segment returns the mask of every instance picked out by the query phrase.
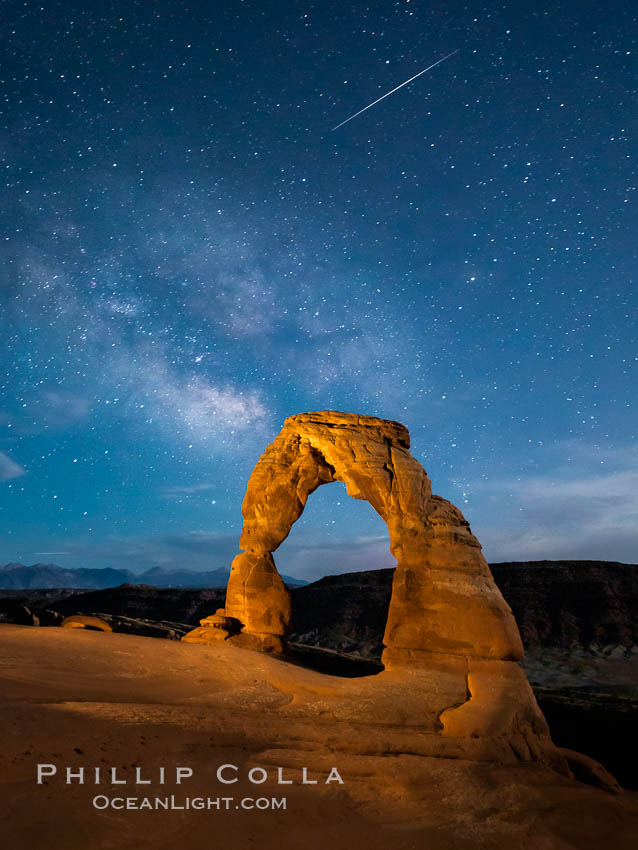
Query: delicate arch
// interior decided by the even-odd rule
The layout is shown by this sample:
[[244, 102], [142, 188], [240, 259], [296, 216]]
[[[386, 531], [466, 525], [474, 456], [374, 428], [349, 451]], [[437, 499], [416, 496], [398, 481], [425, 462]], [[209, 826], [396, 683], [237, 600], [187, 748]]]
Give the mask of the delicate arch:
[[[522, 657], [522, 645], [514, 618], [493, 580], [479, 544], [458, 508], [432, 494], [428, 475], [409, 452], [409, 432], [402, 425], [368, 416], [326, 411], [291, 416], [259, 460], [249, 480], [243, 505], [244, 525], [240, 545], [242, 551], [234, 559], [228, 584], [226, 607], [199, 622], [201, 626], [183, 637], [186, 642], [209, 644], [223, 639], [245, 647], [282, 652], [290, 619], [290, 596], [278, 573], [272, 556], [304, 509], [308, 496], [319, 486], [339, 479], [353, 498], [367, 499], [387, 523], [392, 552], [397, 561], [384, 638], [383, 661], [386, 671], [363, 682], [356, 694], [326, 681], [325, 692], [347, 708], [346, 717], [357, 717], [363, 697], [365, 722], [378, 726], [388, 714], [388, 691], [393, 692], [392, 711], [398, 710], [412, 737], [414, 729], [426, 731], [431, 753], [446, 757], [497, 760], [544, 760], [568, 774], [566, 763], [552, 744], [548, 728], [521, 667], [514, 662]], [[413, 686], [421, 707], [417, 716], [396, 708], [403, 698], [413, 700]], [[411, 668], [407, 676], [387, 671], [403, 667]]]
[[249, 480], [242, 508], [244, 523], [239, 553], [233, 560], [223, 615], [237, 623], [243, 643], [281, 651], [290, 622], [290, 596], [276, 568], [272, 553], [279, 547], [304, 509], [308, 496], [323, 484], [341, 480], [352, 498], [366, 499], [387, 523], [391, 550], [397, 562], [384, 639], [383, 661], [386, 667], [413, 663], [420, 654], [441, 653], [473, 657], [516, 660], [522, 658], [522, 645], [514, 618], [493, 580], [479, 544], [459, 509], [433, 493], [424, 467], [411, 455], [409, 431], [401, 424], [374, 417], [331, 411], [298, 414], [286, 419], [281, 432], [260, 458]]

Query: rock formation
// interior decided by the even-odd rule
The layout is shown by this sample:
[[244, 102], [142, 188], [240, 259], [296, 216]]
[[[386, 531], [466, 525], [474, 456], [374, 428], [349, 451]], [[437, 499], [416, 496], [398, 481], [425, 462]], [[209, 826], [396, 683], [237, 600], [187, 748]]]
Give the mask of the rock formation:
[[211, 642], [223, 639], [242, 646], [283, 653], [291, 616], [290, 595], [278, 573], [272, 554], [282, 543], [301, 514], [310, 494], [324, 483], [343, 481], [350, 497], [367, 500], [388, 525], [391, 551], [397, 561], [384, 637], [383, 674], [373, 679], [382, 713], [382, 687], [392, 681], [405, 688], [404, 675], [416, 676], [428, 698], [422, 714], [433, 717], [431, 729], [441, 741], [440, 752], [446, 753], [452, 740], [462, 757], [504, 760], [507, 754], [522, 760], [545, 760], [567, 772], [566, 763], [552, 743], [546, 723], [518, 661], [524, 653], [514, 616], [495, 584], [480, 546], [458, 508], [432, 493], [431, 484], [421, 464], [410, 453], [410, 435], [402, 424], [367, 416], [323, 410], [287, 418], [280, 433], [260, 458], [249, 480], [242, 508], [244, 523], [239, 549], [231, 568], [225, 606], [183, 638], [188, 642]]
[[290, 624], [290, 597], [275, 567], [272, 554], [285, 539], [304, 508], [309, 495], [321, 485], [342, 480], [350, 497], [367, 500], [388, 525], [390, 548], [397, 562], [385, 635], [384, 664], [388, 667], [416, 662], [422, 653], [445, 653], [469, 657], [515, 660], [522, 658], [522, 645], [514, 618], [493, 581], [479, 544], [461, 513], [447, 501], [432, 494], [431, 484], [423, 468], [410, 453], [409, 431], [401, 424], [368, 416], [326, 411], [288, 417], [280, 434], [260, 458], [250, 478], [243, 504], [244, 527], [240, 542], [241, 553], [233, 560], [224, 613], [243, 624], [242, 634], [252, 636], [265, 647], [280, 647]]
[[72, 615], [65, 618], [62, 622], [60, 627], [71, 629], [89, 629], [98, 631], [113, 632], [112, 626], [106, 621], [94, 616], [78, 615]]

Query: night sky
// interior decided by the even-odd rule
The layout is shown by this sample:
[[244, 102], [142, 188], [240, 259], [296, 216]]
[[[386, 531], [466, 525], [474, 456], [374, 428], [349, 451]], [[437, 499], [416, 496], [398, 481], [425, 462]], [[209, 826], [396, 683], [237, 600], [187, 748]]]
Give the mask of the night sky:
[[[636, 325], [638, 24], [633, 2], [368, 2], [123, 2], [4, 2], [1, 85], [3, 196], [0, 212], [1, 237], [0, 561], [103, 567], [227, 567], [237, 549], [244, 487], [257, 459], [291, 413], [332, 408], [375, 415], [404, 422], [437, 493], [460, 505], [491, 561], [576, 557], [638, 561], [637, 338]], [[392, 565], [385, 526], [367, 503], [351, 501], [338, 483], [318, 491], [276, 557], [281, 571], [302, 577]], [[334, 132], [330, 128], [455, 49], [454, 55]]]

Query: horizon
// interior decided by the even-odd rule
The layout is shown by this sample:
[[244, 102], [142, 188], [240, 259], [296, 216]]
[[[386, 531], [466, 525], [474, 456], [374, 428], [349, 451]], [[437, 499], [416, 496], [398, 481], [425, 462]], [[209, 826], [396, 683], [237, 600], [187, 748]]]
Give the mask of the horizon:
[[[108, 570], [130, 574], [134, 577], [141, 577], [150, 572], [159, 572], [168, 575], [186, 572], [196, 574], [217, 573], [230, 574], [230, 567], [195, 568], [181, 567], [153, 566], [137, 572], [127, 567], [121, 567], [111, 564], [101, 567], [93, 566], [65, 567], [54, 562], [37, 562], [30, 564], [18, 562], [9, 562], [0, 566], [0, 570], [4, 570], [9, 567], [31, 569], [36, 567], [47, 568], [53, 568], [72, 571], [78, 570], [101, 571]], [[595, 564], [605, 564], [627, 566], [638, 566], [638, 564], [613, 560], [578, 558], [580, 559], [540, 559], [524, 561], [496, 561], [488, 562], [488, 566], [501, 566], [505, 564], [559, 564], [572, 563]], [[396, 563], [390, 566], [355, 569], [342, 572], [328, 572], [320, 576], [319, 578], [384, 570], [394, 570], [396, 567]], [[305, 580], [293, 575], [280, 571], [281, 575], [285, 578], [297, 579], [312, 582], [320, 579]]]

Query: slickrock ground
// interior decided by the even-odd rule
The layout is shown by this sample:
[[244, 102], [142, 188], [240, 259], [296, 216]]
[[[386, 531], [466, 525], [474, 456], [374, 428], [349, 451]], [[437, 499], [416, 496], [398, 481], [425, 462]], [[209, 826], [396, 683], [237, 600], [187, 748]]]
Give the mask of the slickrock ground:
[[[549, 723], [556, 744], [586, 753], [603, 763], [625, 787], [638, 788], [636, 718], [638, 703], [638, 565], [585, 561], [499, 563], [490, 566], [497, 583], [520, 625], [526, 652], [522, 663], [540, 706]], [[293, 640], [374, 659], [381, 658], [383, 628], [391, 593], [392, 569], [330, 576], [293, 592]]]
[[[563, 562], [559, 561], [491, 565], [492, 571], [523, 632], [526, 654], [522, 663], [557, 744], [591, 755], [609, 769], [624, 787], [638, 788], [635, 765], [638, 760], [635, 725], [638, 702], [638, 614], [635, 601], [638, 597], [638, 566], [608, 562]], [[328, 577], [292, 592], [294, 639], [371, 659], [357, 668], [350, 659], [334, 654], [305, 658], [306, 663], [320, 662], [322, 671], [354, 676], [375, 671], [380, 658], [392, 580], [392, 569]], [[26, 605], [43, 625], [59, 625], [63, 617], [51, 618], [49, 607], [66, 614], [85, 613], [108, 619], [115, 631], [159, 637], [182, 634], [223, 603], [225, 590], [182, 590], [127, 585], [88, 593], [65, 591], [8, 591], [6, 600], [0, 599], [0, 618], [23, 626], [34, 620], [23, 615]]]
[[[192, 645], [127, 635], [1, 625], [0, 630], [0, 695], [4, 725], [0, 778], [4, 846], [22, 850], [86, 847], [105, 850], [214, 846], [284, 850], [365, 847], [371, 850], [471, 850], [558, 850], [633, 849], [638, 828], [638, 804], [632, 791], [614, 795], [566, 778], [540, 763], [516, 763], [506, 766], [462, 758], [429, 758], [430, 718], [422, 680], [401, 669], [359, 679], [334, 678], [220, 642], [214, 646]], [[94, 811], [90, 802], [96, 793], [119, 796], [287, 797], [287, 811]], [[191, 766], [195, 776], [177, 788], [168, 776], [166, 785], [122, 786], [66, 785], [54, 778], [41, 787], [35, 784], [36, 764], [43, 762], [75, 767], [116, 766], [122, 772], [141, 766], [144, 776], [156, 775], [158, 767]], [[345, 785], [218, 785], [214, 778], [217, 765], [285, 767], [287, 778], [306, 765], [312, 778], [325, 778], [333, 765], [339, 769]]]

